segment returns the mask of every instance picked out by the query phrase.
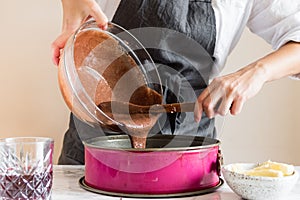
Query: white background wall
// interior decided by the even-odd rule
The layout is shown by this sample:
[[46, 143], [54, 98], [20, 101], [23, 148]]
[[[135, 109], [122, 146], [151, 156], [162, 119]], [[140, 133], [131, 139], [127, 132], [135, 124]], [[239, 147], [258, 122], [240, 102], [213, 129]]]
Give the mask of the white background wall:
[[[57, 160], [61, 148], [63, 135], [67, 128], [69, 112], [61, 96], [57, 82], [57, 70], [53, 65], [51, 61], [50, 45], [59, 33], [61, 28], [61, 5], [59, 0], [37, 0], [23, 1], [12, 0], [0, 2], [0, 23], [1, 27], [0, 38], [0, 65], [1, 69], [0, 78], [0, 92], [1, 96], [0, 103], [0, 137], [25, 136], [46, 136], [55, 138], [55, 160]], [[300, 147], [300, 83], [286, 78], [275, 82], [268, 83], [258, 95], [246, 103], [241, 114], [237, 116], [226, 116], [224, 126], [220, 134], [225, 162], [257, 162], [269, 159], [300, 165], [300, 158], [298, 154]], [[226, 73], [237, 69], [270, 51], [270, 47], [263, 41], [246, 30], [241, 41], [230, 57], [227, 63]]]
[[60, 93], [57, 82], [57, 70], [54, 66], [51, 61], [50, 45], [52, 41], [60, 31], [61, 27], [61, 9], [60, 0], [32, 0], [26, 1], [11, 0], [7, 1], [0, 1], [0, 24], [1, 28], [0, 35], [0, 65], [1, 69], [0, 78], [0, 92], [1, 96], [0, 103], [0, 137], [21, 136], [46, 136], [55, 138], [55, 160], [60, 150], [62, 138], [68, 122], [68, 112]]

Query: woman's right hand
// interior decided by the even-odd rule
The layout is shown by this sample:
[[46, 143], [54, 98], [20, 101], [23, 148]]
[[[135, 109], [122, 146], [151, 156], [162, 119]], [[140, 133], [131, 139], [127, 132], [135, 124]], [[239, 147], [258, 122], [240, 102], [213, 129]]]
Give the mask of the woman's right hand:
[[88, 18], [93, 17], [96, 21], [101, 29], [106, 29], [107, 27], [108, 20], [106, 16], [103, 12], [100, 7], [95, 0], [62, 0], [63, 14], [63, 18], [62, 31], [60, 35], [55, 39], [51, 46], [52, 50], [52, 58], [54, 65], [58, 65], [59, 63], [61, 51], [64, 47], [66, 42], [71, 35], [78, 29], [81, 24], [85, 22]]

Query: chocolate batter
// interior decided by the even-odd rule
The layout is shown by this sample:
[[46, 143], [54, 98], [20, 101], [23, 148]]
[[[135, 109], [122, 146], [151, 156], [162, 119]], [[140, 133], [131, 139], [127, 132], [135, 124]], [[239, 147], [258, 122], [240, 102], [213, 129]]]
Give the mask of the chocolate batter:
[[[74, 58], [75, 64], [81, 83], [90, 97], [92, 97], [96, 105], [98, 105], [102, 102], [111, 101], [113, 100], [129, 102], [140, 105], [147, 105], [160, 104], [162, 101], [162, 96], [155, 91], [147, 87], [145, 79], [143, 74], [134, 60], [127, 52], [125, 52], [119, 42], [107, 34], [106, 33], [93, 30], [88, 30], [77, 35], [76, 41], [74, 47]], [[113, 112], [113, 106], [112, 111], [105, 113], [96, 113], [103, 126], [110, 128], [112, 130], [121, 130], [107, 117], [109, 117], [124, 125], [125, 128], [120, 128], [131, 137], [133, 148], [145, 148], [146, 140], [148, 133], [158, 119], [158, 115], [142, 114], [117, 114]]]

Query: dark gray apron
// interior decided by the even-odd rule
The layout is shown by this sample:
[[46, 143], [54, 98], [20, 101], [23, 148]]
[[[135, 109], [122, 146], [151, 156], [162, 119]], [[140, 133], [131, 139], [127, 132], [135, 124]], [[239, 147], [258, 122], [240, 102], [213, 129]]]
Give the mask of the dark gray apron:
[[[112, 21], [131, 31], [141, 42], [147, 49], [157, 66], [161, 79], [164, 90], [164, 103], [196, 101], [198, 96], [207, 86], [209, 77], [213, 64], [213, 57], [215, 45], [216, 32], [214, 11], [211, 4], [211, 0], [122, 0], [118, 8]], [[195, 123], [193, 113], [173, 113], [162, 116], [151, 134], [157, 134], [157, 129], [163, 134], [174, 134], [179, 135], [184, 134], [211, 137], [216, 137], [214, 125], [214, 119], [210, 120], [204, 114], [200, 123]], [[84, 149], [81, 141], [84, 137], [81, 133], [97, 134], [98, 130], [85, 124], [71, 114], [69, 129], [65, 135], [62, 152], [59, 160], [59, 164], [84, 164]]]

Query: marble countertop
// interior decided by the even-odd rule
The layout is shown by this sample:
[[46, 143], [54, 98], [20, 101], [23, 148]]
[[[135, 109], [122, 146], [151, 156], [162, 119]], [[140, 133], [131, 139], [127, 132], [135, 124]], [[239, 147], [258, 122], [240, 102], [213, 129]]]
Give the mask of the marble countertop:
[[[52, 200], [80, 200], [84, 199], [93, 200], [126, 200], [133, 199], [137, 200], [137, 198], [132, 198], [116, 197], [98, 194], [87, 191], [81, 188], [78, 183], [80, 178], [84, 176], [84, 166], [66, 166], [54, 165], [54, 174], [52, 194]], [[185, 200], [230, 200], [240, 200], [241, 198], [234, 193], [228, 186], [225, 182], [223, 185], [214, 192], [208, 194], [189, 197], [179, 198], [169, 198], [168, 199]], [[291, 200], [300, 199], [300, 178], [298, 182], [289, 195], [283, 199], [285, 200]], [[297, 170], [300, 174], [300, 167], [296, 167]], [[166, 199], [168, 198], [161, 198], [162, 199]], [[159, 199], [158, 197], [154, 199]]]

